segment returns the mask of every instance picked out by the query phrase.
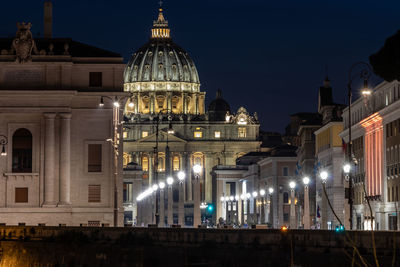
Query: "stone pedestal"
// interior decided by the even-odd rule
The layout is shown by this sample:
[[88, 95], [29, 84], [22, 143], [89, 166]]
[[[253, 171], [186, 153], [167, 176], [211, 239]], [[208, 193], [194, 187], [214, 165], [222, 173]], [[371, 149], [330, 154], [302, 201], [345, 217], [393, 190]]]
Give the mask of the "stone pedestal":
[[310, 229], [310, 218], [309, 201], [309, 190], [308, 186], [304, 186], [304, 218], [303, 216], [304, 229]]
[[165, 190], [160, 190], [160, 200], [159, 215], [160, 213], [159, 220], [159, 227], [164, 227], [165, 225], [165, 194]]
[[167, 218], [168, 226], [174, 225], [173, 224], [173, 197], [172, 186], [168, 186], [168, 210], [167, 214], [168, 220]]
[[290, 213], [290, 229], [297, 229], [296, 225], [296, 221], [295, 206], [295, 191], [293, 190], [291, 190], [291, 196]]
[[194, 197], [194, 206], [193, 211], [194, 223], [193, 225], [196, 229], [201, 223], [201, 218], [200, 201], [201, 203], [200, 194], [200, 182], [199, 177], [195, 177], [193, 181], [194, 189], [193, 195]]
[[183, 193], [185, 184], [182, 182], [180, 183], [179, 184], [179, 196], [178, 213], [178, 224], [179, 224], [183, 227], [185, 226], [184, 213], [184, 195]]

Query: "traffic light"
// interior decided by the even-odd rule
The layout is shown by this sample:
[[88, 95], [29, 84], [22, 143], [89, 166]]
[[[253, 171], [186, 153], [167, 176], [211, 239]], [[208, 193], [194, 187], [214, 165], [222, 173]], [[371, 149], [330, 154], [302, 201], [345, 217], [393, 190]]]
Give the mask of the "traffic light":
[[208, 204], [207, 208], [207, 212], [210, 214], [212, 214], [214, 210], [214, 205], [212, 204]]
[[343, 225], [338, 225], [337, 227], [336, 225], [335, 232], [337, 233], [341, 233], [345, 231], [345, 229]]

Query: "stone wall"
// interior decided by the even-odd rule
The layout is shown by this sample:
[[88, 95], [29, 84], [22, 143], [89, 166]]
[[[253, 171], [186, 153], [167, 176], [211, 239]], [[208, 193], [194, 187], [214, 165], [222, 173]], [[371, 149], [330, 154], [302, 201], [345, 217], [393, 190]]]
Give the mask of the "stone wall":
[[[0, 266], [290, 266], [291, 261], [298, 266], [349, 266], [352, 260], [345, 254], [352, 255], [353, 250], [345, 241], [345, 234], [338, 234], [333, 231], [317, 231], [295, 230], [284, 232], [277, 230], [245, 229], [241, 230], [225, 229], [125, 228], [104, 228], [70, 227], [66, 228], [50, 227], [0, 227]], [[393, 240], [400, 248], [400, 232], [376, 232], [376, 244], [381, 266], [391, 266], [393, 251]], [[372, 264], [371, 233], [353, 231], [348, 233], [355, 242], [361, 254]], [[398, 252], [396, 258], [400, 258]], [[395, 265], [400, 263], [399, 259]]]

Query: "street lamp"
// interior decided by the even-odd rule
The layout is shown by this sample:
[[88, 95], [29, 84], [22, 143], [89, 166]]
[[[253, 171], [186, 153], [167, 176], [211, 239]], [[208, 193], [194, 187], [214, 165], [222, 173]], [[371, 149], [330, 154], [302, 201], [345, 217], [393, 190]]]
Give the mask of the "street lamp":
[[309, 190], [308, 185], [310, 181], [310, 178], [306, 176], [306, 177], [303, 178], [304, 190], [304, 215], [303, 217], [304, 229], [310, 229], [310, 221], [309, 202]]
[[290, 212], [290, 227], [291, 229], [295, 229], [296, 228], [296, 224], [295, 207], [295, 191], [296, 183], [293, 181], [292, 180], [289, 184], [289, 186], [291, 190], [291, 195]]
[[[348, 129], [349, 133], [347, 157], [347, 162], [351, 163], [352, 159], [352, 140], [351, 136], [352, 132], [351, 129], [352, 125], [351, 118], [352, 90], [352, 83], [354, 78], [358, 77], [364, 79], [364, 88], [362, 91], [362, 96], [368, 96], [372, 93], [368, 86], [368, 80], [371, 76], [372, 70], [371, 66], [367, 63], [363, 62], [358, 62], [353, 64], [349, 70], [348, 75], [348, 105], [349, 103], [348, 112]], [[349, 217], [350, 229], [353, 229], [353, 181], [349, 171], [348, 178], [349, 176], [349, 195], [348, 200], [350, 212]], [[357, 67], [363, 68], [355, 75], [353, 75], [353, 71]]]
[[124, 96], [116, 97], [112, 98], [108, 96], [101, 96], [100, 100], [99, 107], [104, 107], [104, 98], [105, 98], [113, 102], [113, 139], [107, 139], [111, 144], [113, 148], [114, 158], [114, 213], [113, 215], [114, 227], [118, 227], [118, 173], [119, 175], [118, 168], [118, 161], [120, 141], [120, 135], [119, 133], [122, 123], [120, 120], [120, 102], [124, 102], [130, 96]]
[[170, 227], [173, 223], [173, 203], [172, 186], [174, 181], [173, 177], [169, 176], [168, 176], [166, 180], [168, 187], [168, 193], [167, 198], [168, 196], [167, 215], [167, 222]]
[[343, 166], [343, 170], [346, 175], [348, 175], [349, 174], [351, 170], [351, 166], [350, 163], [347, 163]]
[[261, 200], [260, 211], [260, 222], [261, 224], [265, 224], [266, 220], [265, 219], [265, 214], [266, 210], [265, 203], [265, 195], [266, 193], [264, 189], [261, 189], [259, 193], [260, 193]]
[[8, 143], [8, 140], [6, 136], [2, 135], [0, 135], [0, 144], [2, 147], [0, 155], [3, 156], [7, 156], [7, 153], [5, 147]]
[[321, 179], [323, 184], [325, 184], [327, 180], [328, 176], [328, 172], [327, 171], [323, 171], [320, 173], [320, 177]]

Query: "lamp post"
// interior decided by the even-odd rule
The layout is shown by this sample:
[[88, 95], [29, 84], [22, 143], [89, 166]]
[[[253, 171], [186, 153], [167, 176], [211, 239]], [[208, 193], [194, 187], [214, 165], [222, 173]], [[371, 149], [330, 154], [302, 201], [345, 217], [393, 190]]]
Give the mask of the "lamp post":
[[185, 226], [184, 215], [184, 197], [183, 188], [184, 188], [185, 172], [181, 171], [178, 172], [179, 188], [179, 195], [178, 214], [178, 223], [182, 225], [182, 227]]
[[261, 201], [260, 210], [261, 208], [260, 212], [260, 216], [261, 218], [260, 222], [261, 224], [265, 224], [266, 223], [265, 216], [265, 197], [266, 191], [263, 189], [261, 189], [260, 192]]
[[310, 181], [310, 179], [309, 177], [305, 177], [303, 178], [304, 190], [304, 215], [303, 217], [304, 229], [310, 229], [310, 219], [309, 202], [309, 190], [308, 185]]
[[173, 223], [173, 202], [172, 187], [174, 180], [170, 175], [166, 180], [168, 187], [168, 193], [167, 200], [168, 198], [167, 215], [167, 222], [170, 227]]
[[165, 186], [165, 182], [160, 181], [162, 182], [159, 183], [160, 193], [160, 226], [163, 227], [165, 226], [165, 192], [164, 190]]
[[7, 153], [5, 147], [8, 143], [8, 140], [6, 136], [2, 135], [0, 135], [0, 141], [1, 149], [0, 156], [7, 156]]
[[[371, 75], [372, 71], [371, 72], [371, 67], [368, 63], [362, 62], [358, 62], [353, 64], [349, 70], [348, 75], [348, 105], [349, 103], [348, 112], [348, 124], [349, 138], [347, 156], [347, 163], [349, 164], [353, 161], [352, 156], [352, 142], [351, 133], [352, 135], [351, 126], [352, 126], [351, 119], [352, 90], [352, 83], [355, 77], [361, 77], [364, 81], [364, 88], [362, 92], [363, 95], [367, 95], [372, 94], [368, 88], [368, 80]], [[348, 173], [349, 191], [348, 195], [349, 211], [349, 215], [350, 229], [353, 229], [353, 179], [350, 172]], [[362, 67], [361, 71], [354, 76], [353, 75], [353, 70], [357, 67]]]
[[199, 225], [201, 224], [201, 220], [200, 201], [200, 174], [202, 170], [202, 169], [201, 165], [197, 164], [193, 166], [194, 180], [194, 207], [193, 211], [194, 221], [193, 225], [195, 228]]
[[274, 218], [272, 201], [272, 197], [274, 190], [272, 187], [269, 187], [268, 191], [269, 193], [269, 197], [268, 214], [268, 220], [271, 225], [271, 228], [274, 228]]
[[253, 218], [254, 218], [253, 222], [254, 224], [258, 224], [258, 219], [259, 215], [258, 217], [257, 204], [257, 198], [258, 194], [257, 191], [255, 191], [252, 193], [253, 201], [253, 215], [254, 213]]
[[290, 228], [292, 229], [296, 229], [296, 222], [295, 205], [295, 191], [296, 183], [293, 181], [292, 180], [289, 184], [289, 186], [291, 190], [291, 195], [290, 212]]
[[[120, 137], [120, 126], [123, 124], [120, 120], [120, 107], [126, 99], [131, 98], [131, 96], [125, 96], [119, 97], [115, 96], [114, 99], [110, 97], [106, 96], [101, 96], [99, 107], [104, 107], [104, 99], [107, 99], [113, 102], [113, 139], [107, 139], [111, 144], [113, 148], [114, 160], [114, 208], [113, 219], [114, 227], [118, 227], [118, 174], [119, 176], [118, 169], [118, 159], [119, 155]], [[131, 100], [129, 106], [132, 107], [133, 103]]]

